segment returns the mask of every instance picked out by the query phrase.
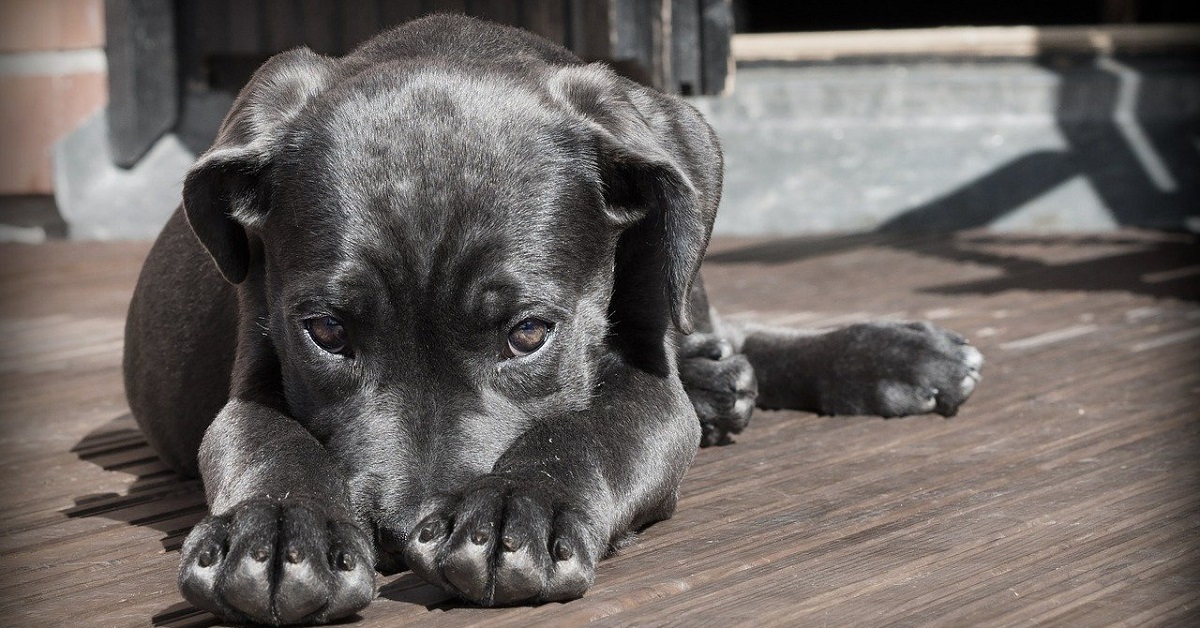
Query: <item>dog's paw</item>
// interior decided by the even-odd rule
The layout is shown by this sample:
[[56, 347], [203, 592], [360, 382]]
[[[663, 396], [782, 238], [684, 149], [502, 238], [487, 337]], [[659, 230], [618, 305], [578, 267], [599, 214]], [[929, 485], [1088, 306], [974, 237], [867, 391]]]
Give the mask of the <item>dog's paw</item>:
[[602, 543], [589, 528], [585, 516], [579, 511], [568, 507], [552, 487], [544, 483], [524, 483], [496, 476], [485, 476], [471, 485], [459, 500], [446, 500], [412, 529], [405, 553], [405, 562], [417, 575], [471, 602], [486, 606], [568, 600], [579, 597], [591, 586]]
[[246, 501], [221, 516], [208, 516], [194, 527], [183, 545], [178, 587], [189, 602], [228, 621], [281, 625], [303, 623], [322, 623], [349, 615], [366, 606], [374, 596], [373, 552], [369, 538], [353, 523], [343, 517], [331, 516], [324, 505], [312, 500], [261, 500]]
[[823, 414], [873, 414], [892, 417], [936, 412], [944, 416], [953, 416], [974, 390], [981, 377], [982, 355], [961, 336], [926, 322], [897, 323], [875, 322], [850, 326], [830, 333], [826, 338], [835, 343], [831, 368], [821, 379], [819, 394], [819, 411]]
[[679, 375], [688, 396], [693, 405], [702, 427], [701, 447], [732, 443], [731, 435], [740, 433], [749, 422], [757, 396], [757, 383], [753, 369], [745, 355], [733, 354], [729, 344], [715, 335], [694, 333], [683, 338], [679, 354]]

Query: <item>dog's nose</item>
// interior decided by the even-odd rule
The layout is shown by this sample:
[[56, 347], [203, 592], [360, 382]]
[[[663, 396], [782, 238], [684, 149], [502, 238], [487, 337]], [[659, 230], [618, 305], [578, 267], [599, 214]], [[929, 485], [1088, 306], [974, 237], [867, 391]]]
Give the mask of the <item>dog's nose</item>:
[[377, 528], [376, 537], [377, 556], [375, 568], [380, 574], [389, 575], [407, 570], [407, 566], [403, 558], [403, 554], [407, 540], [407, 527], [404, 531], [389, 526]]

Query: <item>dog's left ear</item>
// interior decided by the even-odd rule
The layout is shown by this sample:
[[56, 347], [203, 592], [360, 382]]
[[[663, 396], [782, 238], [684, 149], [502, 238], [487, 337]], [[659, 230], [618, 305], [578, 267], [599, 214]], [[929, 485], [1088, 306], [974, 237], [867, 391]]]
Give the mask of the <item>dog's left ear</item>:
[[[615, 296], [641, 309], [665, 301], [676, 327], [685, 333], [692, 331], [688, 305], [689, 294], [710, 236], [720, 198], [723, 164], [717, 137], [698, 112], [687, 103], [620, 77], [602, 64], [560, 68], [549, 83], [554, 97], [567, 105], [591, 127], [595, 142], [596, 156], [608, 217], [624, 231], [619, 244]], [[643, 316], [645, 312], [627, 312], [626, 316]]]

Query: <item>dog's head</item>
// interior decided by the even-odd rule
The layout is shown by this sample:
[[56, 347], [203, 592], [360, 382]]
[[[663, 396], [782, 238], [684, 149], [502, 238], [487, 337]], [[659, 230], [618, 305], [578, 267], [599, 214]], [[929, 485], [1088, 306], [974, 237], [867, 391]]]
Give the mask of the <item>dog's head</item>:
[[501, 452], [532, 423], [587, 408], [611, 360], [622, 360], [667, 377], [672, 376], [670, 327], [689, 330], [687, 299], [710, 233], [720, 191], [721, 159], [713, 133], [691, 107], [626, 81], [601, 66], [452, 66], [431, 61], [378, 63], [325, 58], [302, 49], [275, 57], [255, 75], [230, 112], [213, 147], [194, 166], [185, 180], [184, 205], [188, 221], [226, 279], [242, 285], [243, 329], [235, 395], [277, 376], [282, 408], [303, 423], [344, 466], [359, 513], [373, 522], [413, 523], [413, 498], [489, 469]]

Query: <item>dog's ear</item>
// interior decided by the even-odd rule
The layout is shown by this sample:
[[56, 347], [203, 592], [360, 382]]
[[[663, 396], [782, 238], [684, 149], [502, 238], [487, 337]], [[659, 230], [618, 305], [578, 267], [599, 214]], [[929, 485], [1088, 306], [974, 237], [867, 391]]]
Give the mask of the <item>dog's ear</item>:
[[271, 163], [279, 147], [281, 132], [311, 99], [327, 88], [332, 81], [335, 60], [315, 54], [306, 48], [298, 48], [273, 57], [260, 68], [242, 90], [223, 122], [213, 146], [200, 157], [186, 175], [183, 190], [183, 208], [192, 230], [213, 259], [224, 278], [232, 283], [240, 283], [247, 275], [249, 267], [249, 248], [246, 228], [262, 226], [271, 203], [268, 176]]
[[[665, 305], [677, 328], [688, 334], [693, 329], [688, 312], [689, 293], [708, 243], [721, 192], [723, 165], [717, 137], [697, 111], [688, 104], [625, 79], [600, 64], [561, 68], [550, 82], [553, 96], [566, 104], [589, 125], [595, 140], [596, 159], [609, 218], [625, 230], [618, 245], [614, 299], [640, 310]], [[647, 311], [619, 313], [628, 325]]]

